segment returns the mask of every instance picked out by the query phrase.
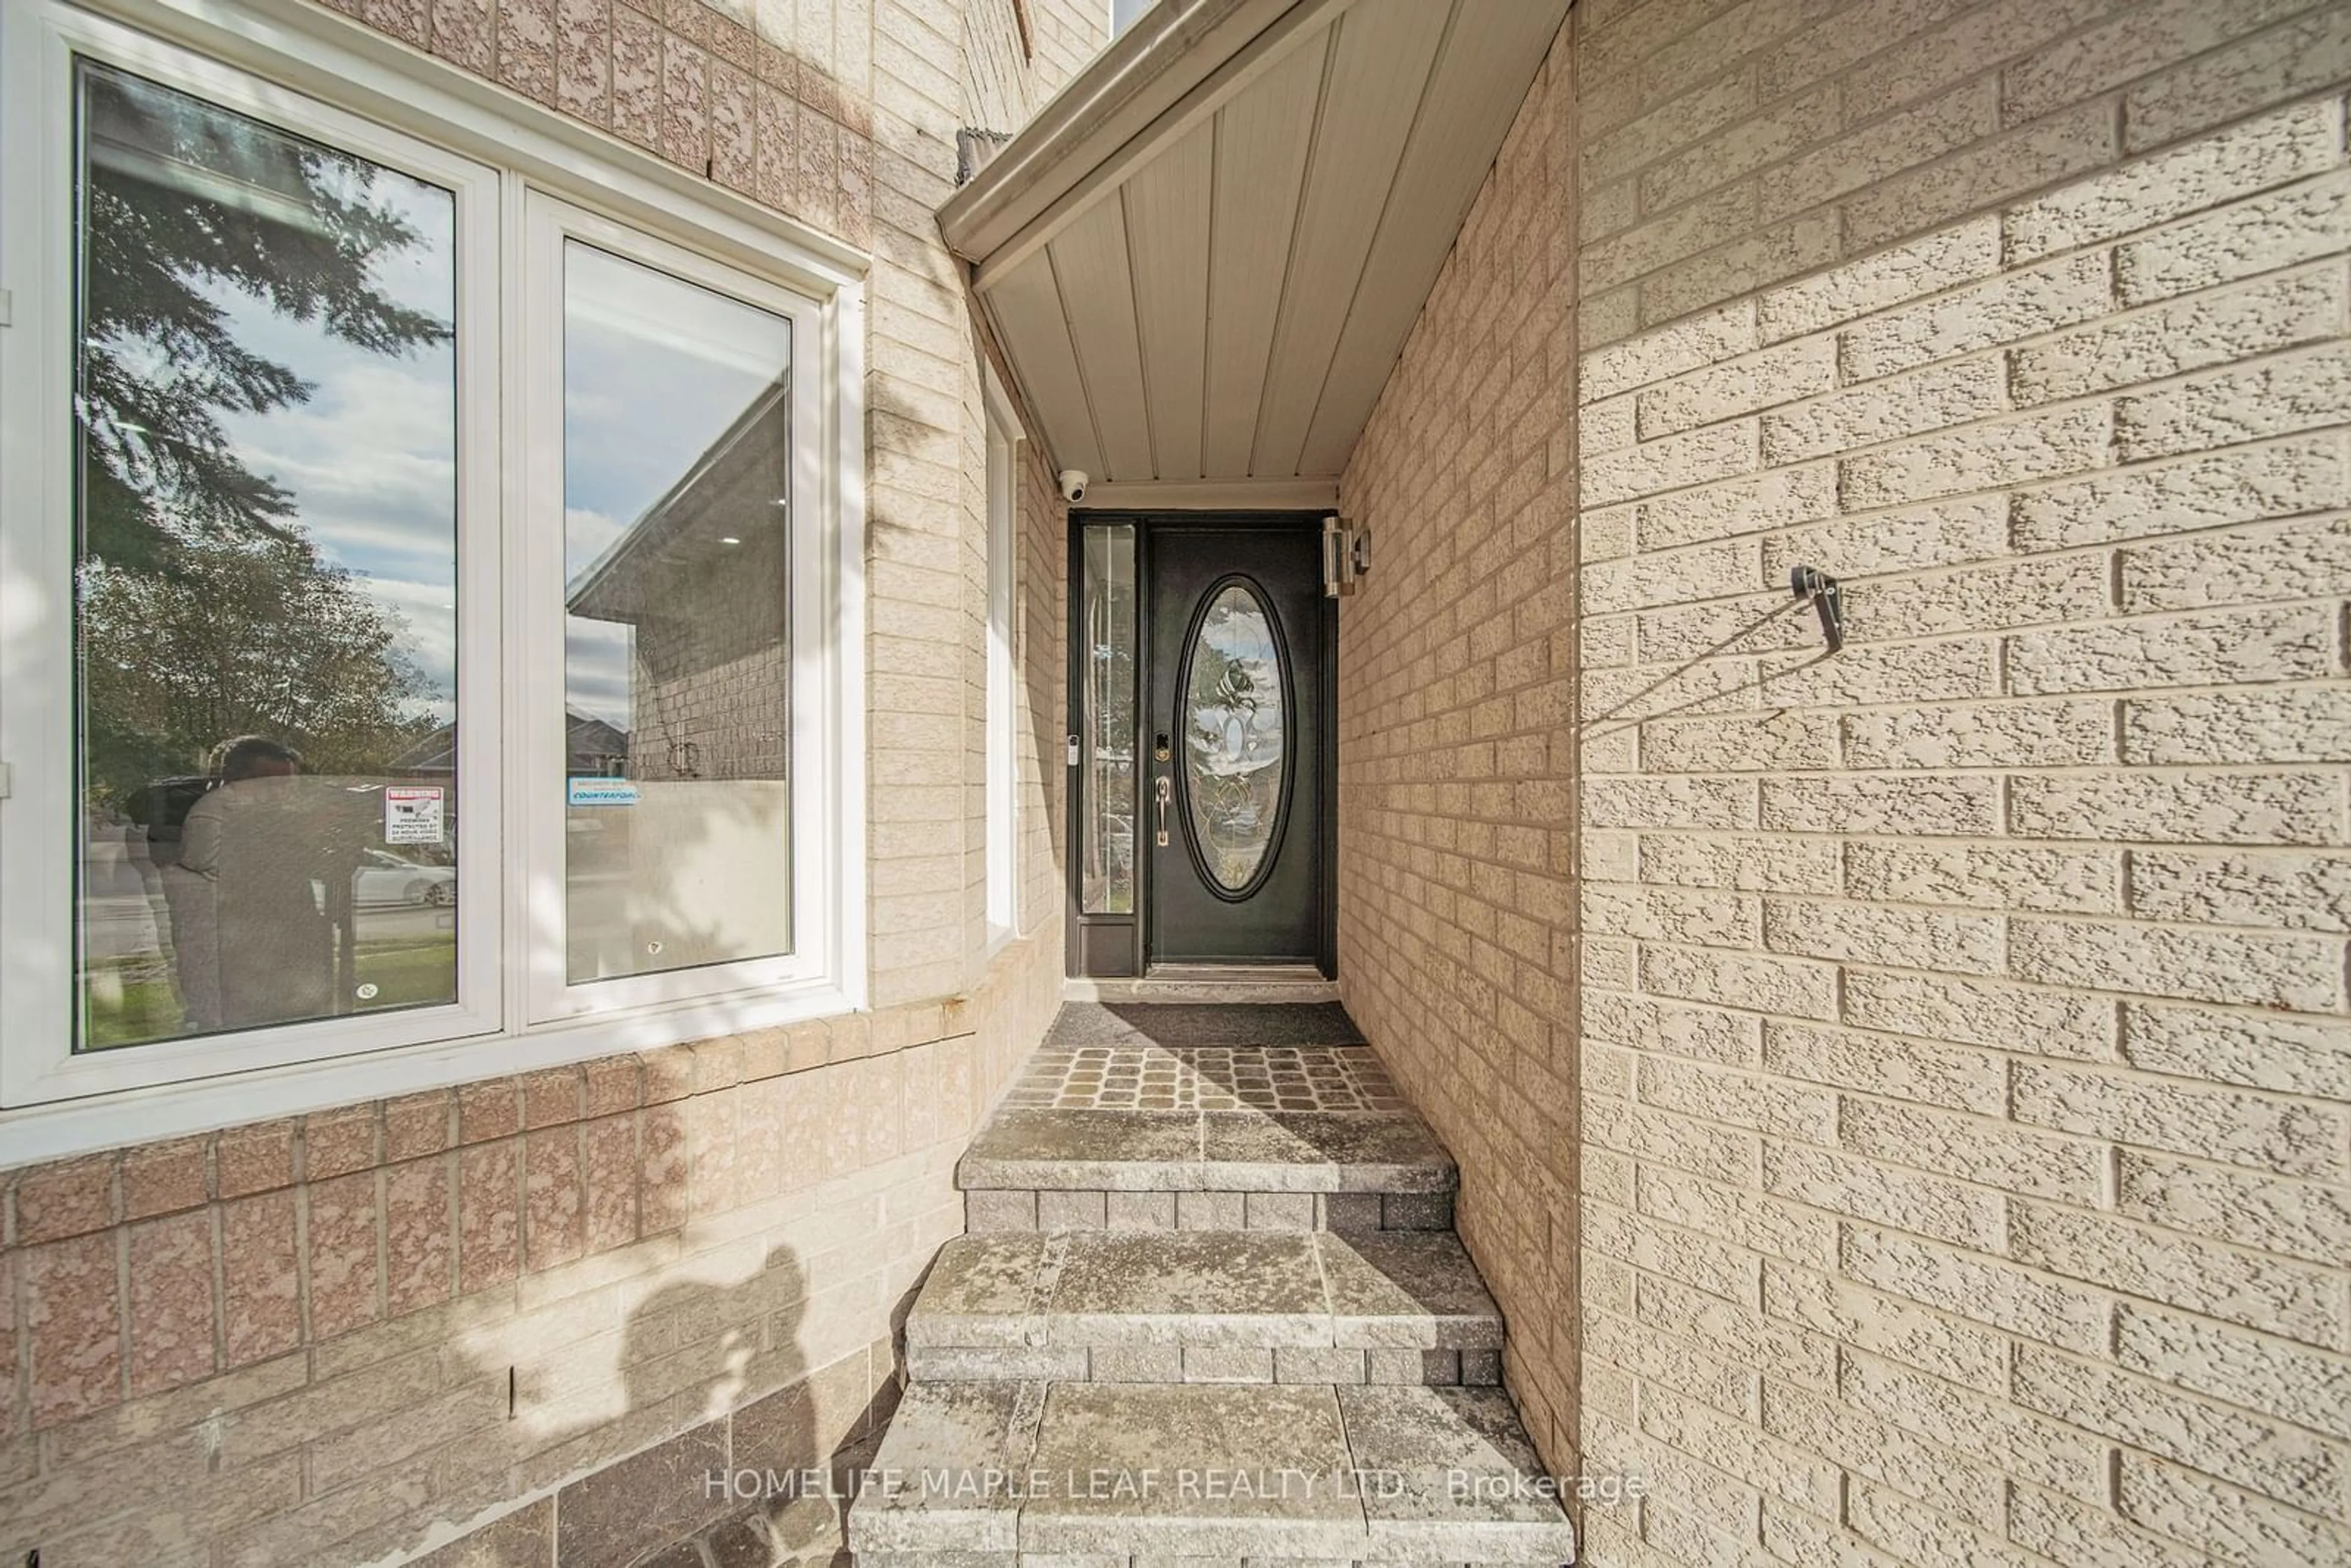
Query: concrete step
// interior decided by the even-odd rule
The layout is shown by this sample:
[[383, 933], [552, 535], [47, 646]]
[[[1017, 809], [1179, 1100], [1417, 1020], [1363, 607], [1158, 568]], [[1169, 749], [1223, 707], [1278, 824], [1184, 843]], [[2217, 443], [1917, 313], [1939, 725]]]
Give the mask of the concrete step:
[[[1330, 1228], [1363, 1223], [1371, 1196], [1445, 1199], [1424, 1204], [1429, 1228], [1450, 1226], [1450, 1197], [1458, 1183], [1454, 1163], [1418, 1118], [1405, 1111], [1147, 1111], [1006, 1106], [981, 1129], [958, 1166], [958, 1183], [967, 1193], [1085, 1194], [1068, 1228], [1113, 1223], [1091, 1218], [1114, 1194], [1221, 1195], [1228, 1208], [1249, 1195], [1347, 1197], [1353, 1204], [1298, 1206], [1299, 1224], [1311, 1213]], [[1053, 1228], [1057, 1207], [1033, 1197], [1039, 1227]], [[998, 1219], [986, 1201], [970, 1205], [976, 1223]], [[1007, 1201], [1011, 1218], [996, 1228], [1018, 1222], [1018, 1198]], [[1217, 1228], [1241, 1228], [1245, 1219]]]
[[1573, 1561], [1573, 1532], [1506, 1396], [1499, 1388], [971, 1382], [911, 1385], [850, 1513], [848, 1540], [861, 1564], [1010, 1568], [1043, 1557], [1104, 1564], [1162, 1557], [1304, 1563], [1561, 1564]]
[[1242, 1230], [977, 1235], [950, 1241], [939, 1255], [904, 1323], [908, 1375], [918, 1381], [1023, 1378], [1080, 1381], [1490, 1385], [1499, 1382], [1504, 1324], [1470, 1258], [1450, 1232], [1288, 1233]]

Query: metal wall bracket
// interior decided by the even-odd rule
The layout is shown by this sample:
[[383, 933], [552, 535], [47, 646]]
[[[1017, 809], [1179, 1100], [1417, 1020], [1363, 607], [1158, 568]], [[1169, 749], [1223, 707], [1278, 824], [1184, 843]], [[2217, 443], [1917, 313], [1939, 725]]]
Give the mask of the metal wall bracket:
[[1836, 578], [1809, 565], [1798, 564], [1791, 570], [1791, 586], [1793, 596], [1800, 600], [1810, 598], [1818, 613], [1828, 651], [1833, 653], [1842, 649], [1844, 640], [1844, 615], [1841, 585]]

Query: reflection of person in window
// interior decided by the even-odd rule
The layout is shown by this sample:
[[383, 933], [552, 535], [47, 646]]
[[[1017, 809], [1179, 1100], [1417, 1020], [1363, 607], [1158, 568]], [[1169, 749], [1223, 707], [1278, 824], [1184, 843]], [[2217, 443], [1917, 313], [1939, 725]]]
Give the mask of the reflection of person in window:
[[[330, 1009], [333, 967], [332, 929], [317, 893], [318, 836], [300, 775], [300, 755], [272, 738], [249, 735], [226, 743], [219, 768], [221, 784], [190, 809], [183, 825], [179, 869], [209, 882], [211, 928], [205, 938], [182, 946], [183, 984], [193, 1029], [238, 1028], [317, 1017]], [[187, 971], [191, 946], [210, 971], [192, 980]], [[201, 1016], [207, 1003], [215, 1016]]]

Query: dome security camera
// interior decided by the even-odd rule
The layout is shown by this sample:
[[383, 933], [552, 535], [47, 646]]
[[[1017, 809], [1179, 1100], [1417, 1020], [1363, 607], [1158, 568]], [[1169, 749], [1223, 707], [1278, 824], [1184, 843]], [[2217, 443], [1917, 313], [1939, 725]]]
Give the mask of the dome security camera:
[[1058, 476], [1061, 491], [1065, 500], [1073, 505], [1082, 501], [1087, 491], [1090, 477], [1085, 472], [1072, 468], [1061, 470]]

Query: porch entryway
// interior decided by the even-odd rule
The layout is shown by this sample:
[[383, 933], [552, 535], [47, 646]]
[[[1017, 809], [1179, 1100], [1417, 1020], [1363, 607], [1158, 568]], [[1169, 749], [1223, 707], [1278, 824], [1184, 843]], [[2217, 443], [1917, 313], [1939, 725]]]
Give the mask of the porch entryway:
[[1573, 1531], [1500, 1382], [1503, 1323], [1452, 1225], [1457, 1171], [1338, 1006], [1067, 1007], [1024, 1076], [960, 1162], [970, 1233], [944, 1248], [904, 1327], [908, 1385], [849, 1521], [858, 1560], [920, 1568], [1013, 1568], [1034, 1562], [1117, 1563], [1182, 1557], [1191, 1563], [1562, 1563], [1573, 1559]]

